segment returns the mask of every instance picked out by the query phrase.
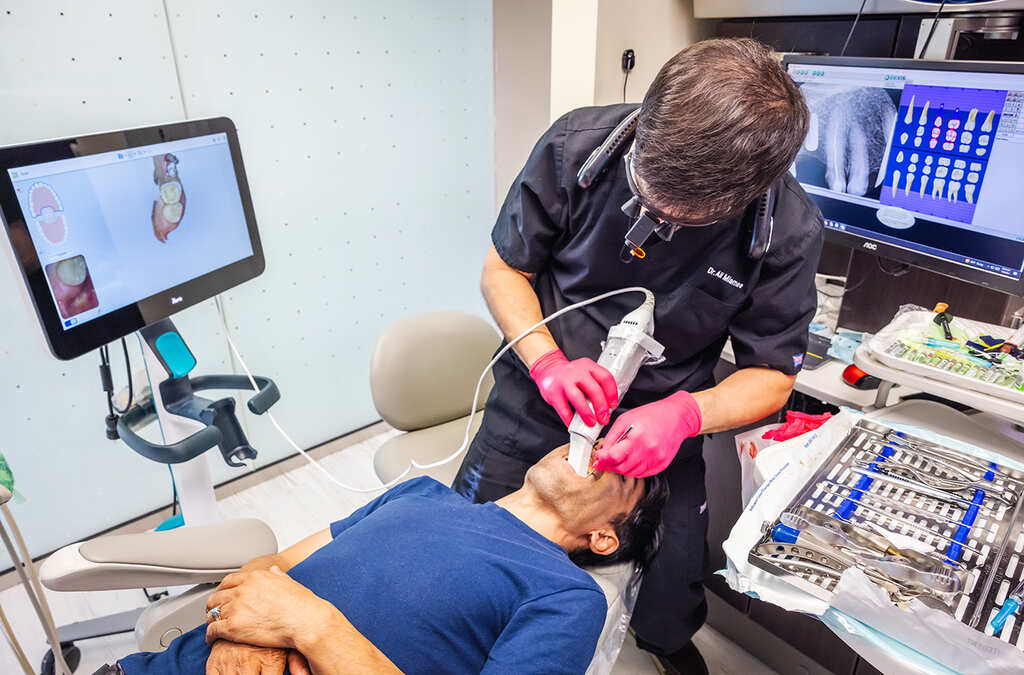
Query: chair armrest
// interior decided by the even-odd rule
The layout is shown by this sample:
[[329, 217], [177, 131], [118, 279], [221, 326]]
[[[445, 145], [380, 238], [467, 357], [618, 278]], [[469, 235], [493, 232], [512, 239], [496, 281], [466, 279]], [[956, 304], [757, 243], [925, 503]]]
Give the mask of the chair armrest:
[[41, 581], [48, 589], [60, 591], [79, 591], [128, 589], [146, 586], [166, 586], [217, 582], [253, 558], [278, 552], [276, 538], [268, 526], [260, 520], [240, 519], [206, 525], [180, 528], [171, 531], [109, 536], [66, 546], [47, 558], [40, 570]]

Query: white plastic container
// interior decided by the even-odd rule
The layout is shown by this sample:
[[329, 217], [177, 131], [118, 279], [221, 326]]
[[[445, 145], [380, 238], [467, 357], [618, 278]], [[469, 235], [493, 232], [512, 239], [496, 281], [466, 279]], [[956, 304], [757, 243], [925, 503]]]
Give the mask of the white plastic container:
[[[885, 352], [898, 338], [921, 341], [928, 333], [936, 315], [932, 311], [904, 311], [868, 341], [865, 345], [873, 358], [891, 368], [911, 373], [1018, 403], [1024, 404], [1024, 393], [1013, 388], [985, 382], [975, 378], [937, 368], [933, 366], [908, 360], [889, 354]], [[953, 319], [952, 328], [961, 330], [971, 336], [986, 335], [1006, 339], [1012, 332], [1010, 328], [957, 317]]]

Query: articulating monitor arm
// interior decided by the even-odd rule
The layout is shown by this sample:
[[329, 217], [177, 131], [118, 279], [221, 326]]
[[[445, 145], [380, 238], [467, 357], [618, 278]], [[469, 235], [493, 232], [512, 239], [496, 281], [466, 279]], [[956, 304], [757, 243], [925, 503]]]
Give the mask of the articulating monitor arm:
[[[144, 350], [165, 370], [165, 378], [151, 386], [155, 393], [129, 410], [118, 422], [118, 433], [129, 447], [151, 460], [169, 464], [180, 464], [195, 458], [214, 446], [218, 446], [225, 461], [229, 466], [244, 467], [243, 460], [255, 458], [257, 453], [249, 444], [235, 413], [235, 399], [228, 397], [213, 401], [196, 395], [198, 391], [215, 389], [230, 390], [252, 390], [253, 386], [248, 377], [241, 375], [212, 375], [189, 377], [196, 364], [196, 360], [170, 319], [162, 319], [140, 330]], [[158, 406], [171, 415], [197, 421], [204, 426], [196, 431], [164, 445], [147, 441], [134, 431], [158, 418]], [[255, 414], [263, 414], [281, 398], [276, 384], [267, 377], [254, 377], [259, 390], [248, 402], [248, 409]], [[150, 377], [155, 375], [150, 367]]]
[[[186, 377], [165, 381], [161, 386], [165, 407], [171, 412], [203, 422], [207, 427], [177, 442], [164, 445], [150, 442], [134, 432], [156, 420], [155, 404], [151, 396], [142, 400], [118, 420], [118, 433], [126, 444], [144, 457], [160, 463], [176, 464], [188, 461], [218, 445], [226, 462], [232, 466], [241, 466], [239, 459], [255, 457], [256, 451], [249, 446], [234, 411], [234, 399], [228, 398], [212, 401], [191, 394], [196, 391], [215, 389], [252, 390], [248, 377], [237, 375], [207, 375], [194, 378]], [[247, 403], [248, 409], [255, 414], [264, 414], [280, 397], [279, 390], [271, 379], [257, 375], [254, 379], [260, 389]], [[174, 393], [183, 393], [187, 386], [189, 394], [183, 398], [168, 397]]]

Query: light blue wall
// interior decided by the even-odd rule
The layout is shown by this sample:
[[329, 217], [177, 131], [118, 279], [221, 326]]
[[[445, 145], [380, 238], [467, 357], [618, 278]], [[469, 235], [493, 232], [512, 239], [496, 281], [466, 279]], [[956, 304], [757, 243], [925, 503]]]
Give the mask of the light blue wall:
[[[284, 395], [274, 412], [300, 445], [310, 447], [376, 420], [368, 386], [368, 360], [376, 336], [385, 324], [410, 313], [453, 308], [485, 313], [476, 282], [494, 211], [492, 3], [475, 0], [318, 2], [198, 2], [176, 0], [143, 2], [61, 3], [46, 0], [19, 4], [10, 16], [0, 16], [0, 77], [6, 89], [0, 143], [216, 115], [230, 116], [237, 126], [267, 261], [264, 276], [224, 294], [233, 334], [250, 368], [276, 379]], [[0, 417], [6, 427], [0, 445], [28, 502], [14, 507], [34, 554], [48, 551], [169, 503], [168, 471], [103, 438], [104, 407], [93, 354], [65, 364], [48, 355], [7, 243], [0, 258], [0, 312], [6, 319], [0, 348]], [[173, 317], [199, 359], [198, 372], [227, 372], [231, 366], [212, 301]], [[247, 425], [261, 465], [292, 453], [264, 420], [249, 417]], [[213, 454], [216, 481], [237, 476]], [[45, 47], [37, 39], [44, 26], [57, 37]]]

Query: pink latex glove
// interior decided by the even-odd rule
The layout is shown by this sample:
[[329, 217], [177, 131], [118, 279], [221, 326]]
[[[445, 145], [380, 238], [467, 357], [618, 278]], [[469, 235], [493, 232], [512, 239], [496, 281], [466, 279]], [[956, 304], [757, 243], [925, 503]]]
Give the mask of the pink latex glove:
[[539, 358], [532, 366], [529, 371], [545, 401], [551, 405], [566, 426], [571, 423], [574, 409], [589, 427], [599, 421], [603, 425], [609, 423], [609, 413], [617, 404], [618, 394], [614, 378], [608, 370], [586, 357], [569, 361], [560, 349], [555, 349]]
[[817, 429], [831, 417], [831, 413], [825, 413], [817, 415], [813, 415], [796, 411], [786, 411], [786, 422], [778, 428], [767, 431], [762, 435], [763, 439], [779, 441], [785, 441], [807, 432]]
[[680, 391], [665, 398], [628, 411], [620, 415], [605, 437], [605, 444], [597, 454], [594, 469], [602, 471], [609, 471], [632, 477], [647, 477], [664, 471], [674, 458], [683, 441], [700, 433], [702, 426], [702, 414], [694, 397], [688, 392]]

